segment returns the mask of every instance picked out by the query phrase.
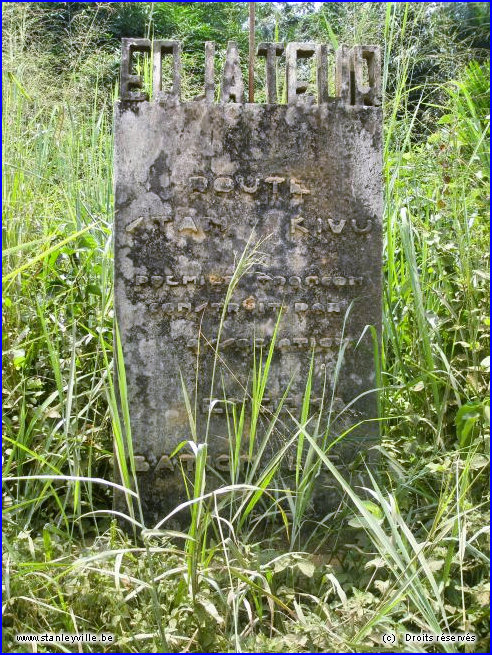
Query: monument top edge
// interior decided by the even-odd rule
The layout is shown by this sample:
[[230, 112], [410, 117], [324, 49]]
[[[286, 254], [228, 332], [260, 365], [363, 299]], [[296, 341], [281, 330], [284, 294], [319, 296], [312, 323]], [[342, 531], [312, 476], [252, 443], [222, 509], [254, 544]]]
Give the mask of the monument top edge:
[[293, 103], [243, 102], [223, 102], [219, 101], [211, 103], [201, 96], [185, 100], [177, 99], [165, 93], [161, 92], [152, 96], [140, 99], [130, 98], [117, 98], [114, 105], [122, 109], [135, 109], [147, 107], [160, 107], [170, 110], [174, 108], [181, 108], [185, 109], [200, 106], [204, 106], [210, 109], [228, 107], [231, 111], [240, 110], [248, 112], [272, 110], [278, 112], [286, 111], [294, 107], [300, 112], [310, 112], [318, 110], [329, 111], [341, 110], [355, 112], [361, 111], [369, 113], [382, 111], [381, 105], [353, 105], [343, 103], [339, 97], [329, 97], [322, 103], [317, 103], [315, 97], [307, 95]]

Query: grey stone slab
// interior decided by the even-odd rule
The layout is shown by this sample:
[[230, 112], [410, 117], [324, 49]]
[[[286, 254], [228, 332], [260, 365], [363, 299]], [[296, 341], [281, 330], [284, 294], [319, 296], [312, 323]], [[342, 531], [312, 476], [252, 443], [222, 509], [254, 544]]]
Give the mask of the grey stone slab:
[[[299, 421], [303, 393], [312, 356], [314, 367], [311, 412], [318, 412], [323, 402], [322, 425], [330, 421], [330, 439], [351, 430], [330, 455], [346, 469], [378, 436], [376, 384], [373, 343], [367, 324], [381, 331], [382, 226], [381, 141], [382, 115], [380, 106], [363, 106], [378, 94], [359, 88], [360, 105], [350, 105], [350, 78], [342, 80], [349, 90], [345, 101], [322, 96], [317, 104], [243, 104], [225, 101], [241, 91], [237, 76], [238, 57], [235, 46], [230, 46], [223, 103], [213, 104], [212, 76], [209, 71], [207, 99], [183, 103], [169, 97], [153, 102], [120, 99], [115, 106], [115, 305], [125, 360], [133, 444], [144, 511], [150, 525], [186, 499], [183, 475], [193, 478], [194, 455], [188, 447], [171, 456], [181, 442], [193, 439], [181, 385], [186, 385], [195, 412], [198, 441], [208, 440], [209, 488], [228, 478], [231, 462], [227, 435], [234, 404], [237, 410], [250, 387], [254, 347], [265, 355], [273, 336], [280, 308], [282, 313], [258, 430], [260, 438], [284, 394], [285, 404], [263, 458], [265, 462], [296, 432], [294, 417]], [[247, 245], [261, 241], [261, 258], [237, 284], [224, 313], [225, 295], [236, 264]], [[328, 511], [335, 497], [329, 480], [321, 476], [314, 492], [317, 513]], [[318, 55], [318, 61], [326, 62], [326, 52], [311, 44], [296, 44], [291, 57]], [[248, 466], [248, 443], [242, 445], [241, 465]], [[350, 77], [351, 51], [341, 62]], [[284, 468], [288, 478], [290, 464], [287, 456]], [[249, 426], [251, 406], [248, 402], [246, 420]], [[341, 370], [336, 364], [343, 350]], [[324, 94], [326, 77], [320, 76]], [[219, 358], [213, 357], [218, 344]]]

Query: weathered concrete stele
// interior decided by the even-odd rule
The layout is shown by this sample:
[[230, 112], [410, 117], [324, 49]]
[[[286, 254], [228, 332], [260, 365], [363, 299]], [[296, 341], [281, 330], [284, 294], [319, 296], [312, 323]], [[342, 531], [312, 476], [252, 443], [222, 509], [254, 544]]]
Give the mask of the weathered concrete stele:
[[[283, 405], [262, 458], [266, 464], [296, 432], [312, 356], [313, 368], [309, 431], [313, 434], [320, 413], [320, 433], [329, 425], [328, 443], [356, 425], [329, 454], [345, 471], [378, 435], [376, 382], [373, 339], [366, 325], [374, 326], [379, 339], [381, 324], [382, 215], [380, 71], [379, 50], [371, 46], [342, 47], [334, 54], [327, 46], [310, 43], [262, 43], [257, 55], [265, 58], [267, 104], [246, 104], [237, 46], [230, 42], [219, 94], [214, 91], [214, 44], [206, 43], [204, 96], [190, 102], [180, 101], [180, 45], [173, 41], [123, 40], [121, 95], [115, 110], [115, 305], [124, 356], [138, 485], [148, 523], [157, 522], [186, 498], [183, 475], [192, 481], [195, 457], [188, 445], [173, 454], [181, 442], [194, 440], [182, 387], [186, 387], [196, 422], [196, 441], [208, 443], [209, 485], [230, 482], [231, 457], [228, 434], [239, 417], [242, 400], [251, 393], [253, 350], [266, 356], [282, 308], [269, 378], [259, 415], [258, 438], [260, 442], [283, 397]], [[131, 71], [133, 52], [149, 52], [153, 47], [154, 99], [149, 101], [141, 89], [143, 80]], [[227, 289], [242, 251], [261, 240], [261, 257], [247, 270], [224, 308]], [[314, 508], [319, 515], [330, 511], [335, 497], [329, 477], [321, 475], [317, 480]], [[305, 94], [309, 84], [298, 79], [298, 59], [315, 57], [317, 72], [317, 98]], [[277, 104], [276, 61], [285, 54], [287, 104]], [[248, 467], [251, 403], [247, 401], [244, 435], [238, 462], [243, 471]], [[173, 81], [166, 93], [160, 70], [164, 54], [173, 57]], [[281, 476], [289, 483], [297, 441], [283, 459]], [[336, 97], [328, 96], [333, 81]]]

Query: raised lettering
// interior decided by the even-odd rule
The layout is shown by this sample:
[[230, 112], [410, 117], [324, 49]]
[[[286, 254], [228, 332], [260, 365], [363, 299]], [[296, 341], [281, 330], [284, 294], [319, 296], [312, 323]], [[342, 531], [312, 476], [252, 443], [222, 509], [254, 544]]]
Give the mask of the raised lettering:
[[151, 49], [151, 43], [149, 39], [142, 39], [122, 38], [122, 54], [120, 68], [120, 80], [121, 98], [127, 100], [139, 101], [148, 100], [148, 94], [141, 91], [143, 84], [143, 80], [141, 76], [132, 74], [132, 59], [135, 52], [150, 53]]
[[145, 472], [149, 470], [150, 466], [148, 462], [144, 456], [136, 455], [134, 457], [135, 471], [140, 472]]
[[334, 221], [334, 220], [329, 218], [328, 223], [332, 232], [337, 234], [341, 233], [346, 224], [346, 220], [342, 219], [338, 221]]
[[214, 81], [215, 73], [214, 59], [215, 53], [215, 44], [209, 41], [205, 43], [205, 99], [207, 103], [214, 103], [215, 85]]
[[272, 184], [272, 199], [274, 202], [277, 198], [278, 194], [278, 186], [285, 181], [285, 178], [276, 176], [270, 176], [266, 178], [265, 177], [265, 182], [269, 184]]
[[343, 286], [347, 283], [347, 279], [345, 277], [341, 276], [335, 276], [337, 277], [333, 277], [333, 284], [335, 284], [337, 286]]
[[195, 458], [193, 455], [189, 454], [183, 454], [179, 456], [179, 461], [181, 465], [181, 466], [185, 465], [187, 471], [190, 472], [194, 470], [195, 462]]
[[234, 187], [234, 182], [232, 178], [228, 177], [217, 177], [214, 182], [214, 190], [218, 192], [224, 193], [228, 193], [232, 191]]
[[180, 221], [178, 228], [178, 232], [185, 232], [185, 231], [194, 233], [198, 233], [199, 230], [194, 220], [191, 216], [184, 216]]
[[221, 454], [216, 457], [215, 464], [216, 469], [222, 471], [228, 471], [230, 468], [230, 459], [229, 455], [225, 454]]
[[276, 57], [282, 54], [284, 50], [284, 44], [275, 42], [266, 42], [258, 44], [257, 55], [260, 57], [266, 57], [266, 79], [267, 101], [270, 104], [276, 104], [277, 100], [276, 66]]
[[256, 299], [252, 296], [250, 296], [244, 300], [242, 304], [245, 309], [249, 311], [251, 311], [255, 308], [256, 304]]
[[287, 104], [295, 104], [299, 96], [307, 90], [307, 83], [299, 82], [297, 76], [297, 59], [310, 57], [315, 54], [316, 46], [314, 43], [302, 43], [292, 42], [287, 44], [286, 51], [286, 72]]
[[[178, 41], [162, 40], [153, 40], [153, 87], [154, 97], [158, 99], [165, 98], [167, 94], [179, 100], [181, 84], [181, 46]], [[173, 59], [172, 76], [173, 74], [173, 82], [171, 90], [168, 94], [163, 91], [162, 78], [162, 57], [167, 54], [172, 55]]]
[[210, 274], [208, 277], [210, 284], [214, 285], [218, 285], [222, 284], [223, 280], [224, 279], [220, 276], [215, 274]]
[[141, 226], [144, 221], [144, 217], [140, 216], [129, 223], [129, 224], [126, 228], [126, 232], [131, 233], [133, 233], [137, 228]]
[[196, 275], [190, 276], [183, 275], [183, 284], [185, 285], [189, 283], [191, 283], [195, 284], [197, 281], [197, 277]]
[[208, 186], [208, 181], [206, 177], [202, 176], [192, 176], [189, 181], [192, 192], [199, 192], [204, 193]]
[[292, 218], [290, 222], [290, 233], [292, 236], [296, 234], [296, 230], [304, 234], [309, 233], [309, 230], [304, 226], [300, 224], [304, 221], [304, 218], [300, 216], [296, 218]]
[[305, 187], [303, 187], [302, 182], [291, 178], [290, 183], [290, 193], [293, 195], [300, 195], [302, 199], [303, 194], [304, 195], [311, 194], [311, 190]]
[[174, 276], [172, 275], [167, 275], [166, 278], [166, 284], [170, 286], [175, 286], [179, 284], [180, 283], [176, 280], [174, 280]]
[[223, 217], [218, 218], [214, 216], [210, 216], [206, 218], [206, 220], [210, 226], [218, 227], [221, 231], [225, 231], [227, 227], [227, 218]]
[[305, 282], [308, 286], [314, 286], [318, 285], [319, 281], [319, 277], [314, 275], [312, 276], [310, 276], [306, 277]]
[[170, 457], [166, 455], [163, 455], [160, 459], [155, 469], [155, 473], [161, 470], [167, 470], [174, 471], [174, 464]]
[[272, 281], [273, 278], [270, 275], [262, 273], [257, 273], [257, 281], [263, 283], [265, 282]]
[[357, 222], [354, 218], [351, 222], [351, 223], [353, 230], [357, 233], [366, 233], [372, 230], [372, 221], [367, 219], [366, 224], [363, 228], [359, 228]]
[[241, 71], [239, 54], [237, 44], [233, 41], [228, 41], [226, 59], [223, 71], [221, 90], [221, 102], [227, 102], [232, 101], [236, 103], [240, 103], [244, 102], [244, 84]]
[[240, 188], [243, 192], [250, 194], [255, 194], [258, 189], [259, 184], [260, 180], [256, 177], [255, 182], [252, 186], [247, 186], [244, 181], [244, 178], [238, 176], [238, 180]]

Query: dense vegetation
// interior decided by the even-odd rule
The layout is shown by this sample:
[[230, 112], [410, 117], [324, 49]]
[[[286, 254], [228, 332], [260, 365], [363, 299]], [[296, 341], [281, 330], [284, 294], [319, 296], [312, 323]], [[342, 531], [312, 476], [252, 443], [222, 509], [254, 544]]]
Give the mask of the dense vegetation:
[[[4, 3], [3, 130], [4, 140], [3, 295], [4, 651], [31, 652], [31, 647], [15, 644], [14, 635], [23, 632], [113, 632], [115, 645], [83, 645], [82, 652], [321, 652], [416, 651], [402, 640], [403, 632], [474, 632], [475, 644], [419, 644], [422, 652], [484, 652], [488, 647], [488, 492], [489, 446], [488, 381], [489, 365], [488, 244], [489, 124], [488, 3], [322, 3], [257, 3], [257, 40], [311, 40], [336, 43], [379, 43], [384, 51], [385, 183], [384, 318], [381, 385], [381, 470], [374, 473], [368, 502], [335, 469], [344, 498], [337, 513], [307, 531], [310, 480], [303, 477], [289, 498], [276, 495], [288, 525], [278, 525], [264, 500], [273, 496], [265, 464], [250, 481], [261, 491], [239, 489], [215, 498], [215, 503], [200, 501], [203, 477], [195, 481], [191, 528], [188, 534], [140, 532], [137, 540], [123, 533], [111, 513], [113, 436], [124, 446], [125, 432], [116, 415], [113, 365], [112, 254], [112, 157], [111, 108], [116, 92], [121, 36], [175, 37], [183, 41], [187, 98], [201, 93], [204, 40], [215, 40], [222, 52], [228, 39], [237, 39], [243, 54], [247, 51], [247, 3], [37, 3]], [[333, 467], [324, 451], [316, 451], [310, 427], [301, 432], [316, 454], [317, 465]], [[382, 633], [396, 633], [397, 647], [381, 644]], [[37, 652], [53, 652], [52, 648], [38, 644]], [[58, 645], [58, 651], [75, 652], [76, 648]]]

